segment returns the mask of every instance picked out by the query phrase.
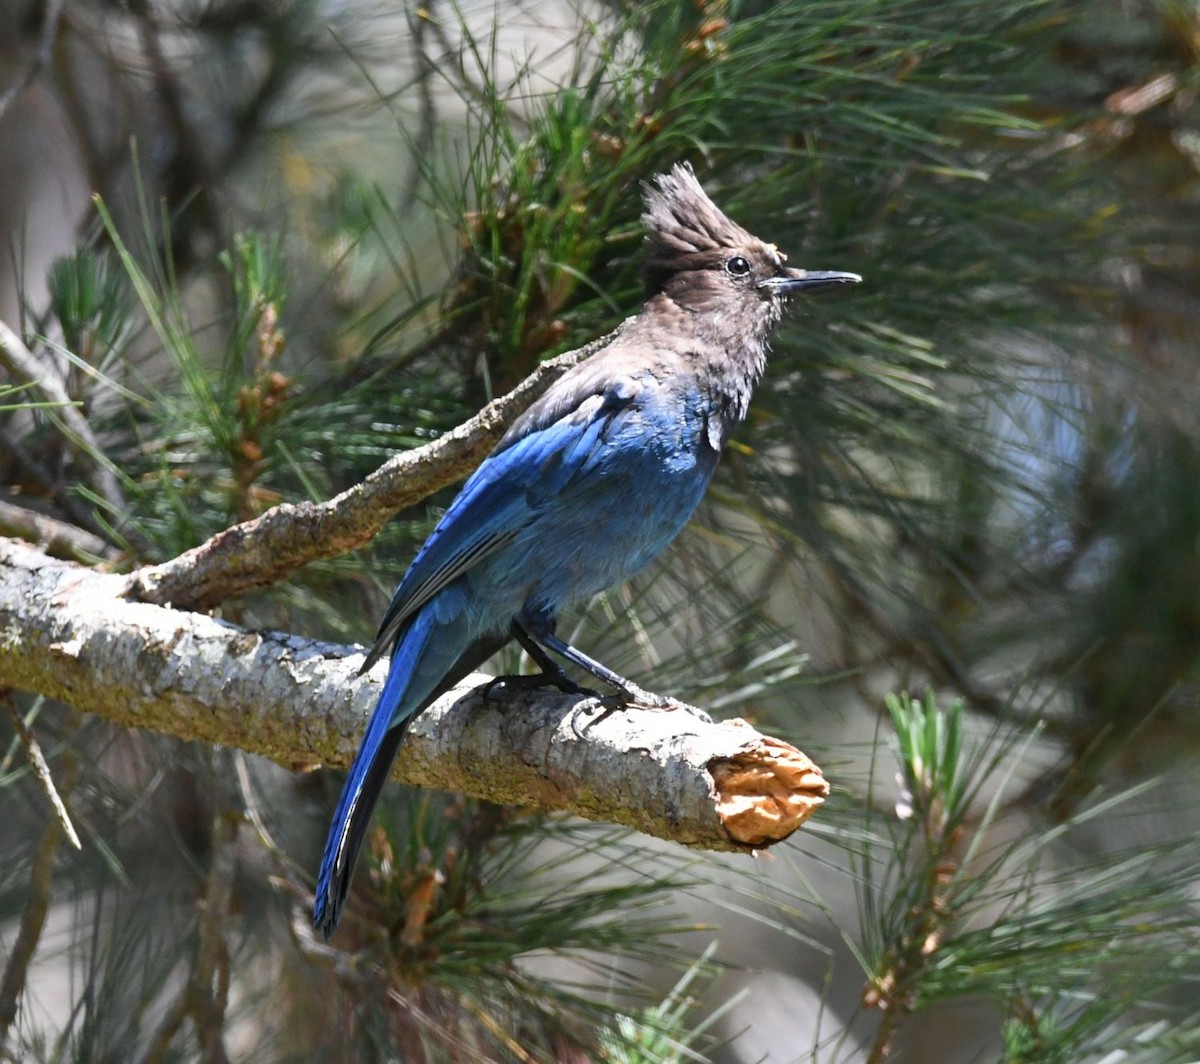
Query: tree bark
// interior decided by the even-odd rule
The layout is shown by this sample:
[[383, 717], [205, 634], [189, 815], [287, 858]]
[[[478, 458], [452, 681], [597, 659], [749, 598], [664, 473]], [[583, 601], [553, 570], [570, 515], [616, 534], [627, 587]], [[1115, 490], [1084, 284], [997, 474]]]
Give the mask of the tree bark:
[[[46, 695], [124, 726], [146, 728], [187, 740], [211, 742], [258, 754], [293, 769], [349, 765], [387, 672], [383, 664], [361, 679], [362, 648], [323, 643], [279, 632], [248, 630], [211, 617], [129, 599], [131, 579], [56, 560], [18, 541], [0, 540], [0, 685]], [[477, 688], [489, 678], [476, 674], [421, 713], [405, 741], [393, 776], [407, 783], [455, 791], [499, 803], [526, 804], [625, 825], [690, 846], [726, 850], [757, 850], [787, 837], [823, 802], [829, 788], [816, 766], [800, 751], [739, 721], [709, 724], [682, 711], [621, 710], [598, 722], [580, 739], [569, 724], [583, 697], [544, 690], [522, 693], [500, 705], [483, 701]]]

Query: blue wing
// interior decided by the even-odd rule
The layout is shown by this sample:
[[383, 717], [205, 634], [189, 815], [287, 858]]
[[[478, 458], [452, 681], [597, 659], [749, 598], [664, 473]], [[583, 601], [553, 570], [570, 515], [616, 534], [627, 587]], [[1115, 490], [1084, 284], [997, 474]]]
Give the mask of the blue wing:
[[576, 382], [590, 385], [581, 396], [579, 388], [559, 388], [572, 383], [568, 374], [516, 423], [498, 447], [471, 476], [418, 553], [396, 591], [363, 668], [368, 669], [395, 644], [418, 611], [450, 583], [508, 544], [536, 515], [541, 506], [594, 469], [602, 440], [616, 418], [633, 403], [641, 388], [629, 378]]

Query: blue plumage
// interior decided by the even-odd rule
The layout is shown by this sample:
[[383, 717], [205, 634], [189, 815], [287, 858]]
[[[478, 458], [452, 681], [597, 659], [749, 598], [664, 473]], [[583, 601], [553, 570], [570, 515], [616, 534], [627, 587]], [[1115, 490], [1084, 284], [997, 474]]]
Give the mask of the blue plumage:
[[779, 317], [782, 299], [790, 291], [858, 280], [853, 274], [812, 273], [784, 268], [780, 254], [731, 222], [707, 199], [689, 168], [679, 165], [648, 193], [649, 297], [644, 309], [617, 329], [605, 347], [562, 377], [517, 422], [467, 482], [416, 557], [399, 585], [364, 668], [391, 650], [391, 668], [363, 742], [347, 777], [321, 862], [313, 922], [327, 937], [335, 929], [370, 817], [408, 724], [428, 703], [514, 636], [546, 662], [548, 649], [626, 692], [628, 683], [559, 639], [554, 630], [559, 613], [626, 579], [656, 556], [681, 530], [704, 494], [731, 426], [744, 415], [751, 390], [764, 368], [768, 335]]

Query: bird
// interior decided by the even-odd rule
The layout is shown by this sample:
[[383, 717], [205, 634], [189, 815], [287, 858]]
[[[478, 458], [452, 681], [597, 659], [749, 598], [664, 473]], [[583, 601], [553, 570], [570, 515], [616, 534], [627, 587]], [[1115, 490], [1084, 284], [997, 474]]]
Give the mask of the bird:
[[552, 655], [571, 663], [615, 690], [618, 704], [640, 701], [647, 693], [564, 640], [555, 629], [560, 614], [619, 584], [649, 563], [678, 535], [700, 503], [731, 432], [746, 415], [752, 391], [764, 373], [770, 339], [789, 296], [861, 282], [856, 273], [788, 268], [783, 254], [727, 217], [706, 194], [690, 164], [680, 161], [645, 187], [645, 300], [641, 310], [615, 328], [601, 348], [560, 377], [514, 423], [466, 482], [416, 555], [396, 591], [361, 671], [391, 653], [387, 678], [343, 788], [320, 863], [313, 910], [313, 926], [328, 940], [339, 923], [352, 876], [375, 807], [408, 727], [426, 706], [515, 638], [543, 672], [531, 680], [581, 692]]

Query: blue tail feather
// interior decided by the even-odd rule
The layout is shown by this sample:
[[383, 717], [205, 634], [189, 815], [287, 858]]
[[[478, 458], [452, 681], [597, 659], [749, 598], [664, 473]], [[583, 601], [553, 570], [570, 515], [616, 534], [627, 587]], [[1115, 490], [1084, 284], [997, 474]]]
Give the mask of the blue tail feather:
[[413, 678], [421, 662], [436, 624], [433, 610], [426, 608], [415, 618], [394, 651], [389, 673], [362, 743], [347, 776], [327, 840], [318, 875], [313, 917], [315, 927], [328, 939], [337, 926], [359, 852], [365, 839], [373, 811], [408, 726], [428, 693], [411, 690]]

